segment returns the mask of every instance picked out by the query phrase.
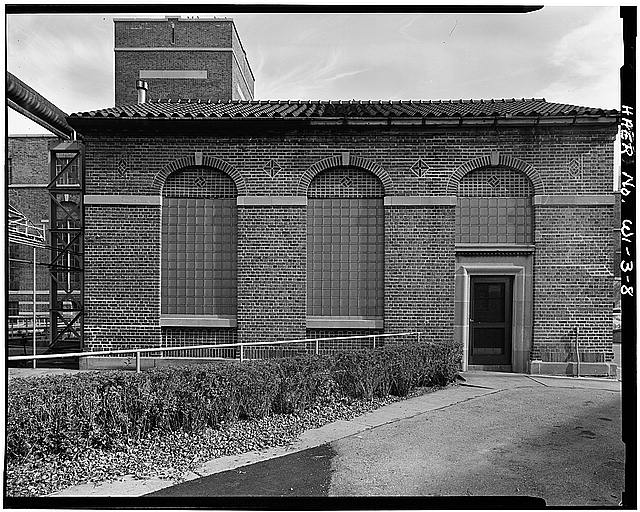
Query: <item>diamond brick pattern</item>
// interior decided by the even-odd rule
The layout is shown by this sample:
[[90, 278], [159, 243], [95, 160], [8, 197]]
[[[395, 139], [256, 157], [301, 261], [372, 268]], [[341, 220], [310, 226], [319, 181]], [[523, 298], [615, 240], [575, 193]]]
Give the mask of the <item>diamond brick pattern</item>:
[[270, 160], [265, 166], [264, 168], [263, 168], [268, 175], [272, 178], [273, 178], [280, 172], [282, 168], [276, 161], [272, 160]]
[[215, 169], [192, 166], [184, 169], [178, 172], [171, 174], [164, 184], [162, 191], [163, 197], [186, 197], [197, 198], [204, 197], [220, 199], [228, 199], [237, 197], [237, 192], [235, 184], [228, 175]]
[[527, 176], [522, 173], [515, 170], [504, 167], [488, 167], [468, 172], [459, 183], [458, 196], [475, 197], [528, 197], [533, 195], [533, 186]]
[[357, 168], [336, 168], [323, 171], [317, 174], [309, 185], [307, 192], [308, 197], [313, 198], [349, 197], [358, 198], [370, 198], [383, 197], [384, 190], [379, 179], [371, 173]]
[[533, 213], [532, 202], [533, 188], [530, 181], [523, 173], [504, 167], [488, 167], [470, 172], [462, 178], [459, 187], [459, 194], [456, 215], [456, 243], [509, 243], [526, 244], [533, 242]]
[[202, 189], [206, 184], [206, 180], [203, 176], [199, 176], [195, 178], [194, 182], [195, 186]]
[[419, 178], [425, 177], [430, 169], [430, 168], [426, 162], [420, 158], [413, 164], [410, 168], [413, 174]]
[[124, 177], [127, 175], [128, 169], [128, 165], [126, 161], [122, 159], [118, 161], [116, 168], [117, 173], [120, 177]]
[[569, 172], [572, 177], [577, 178], [581, 176], [582, 172], [582, 167], [580, 162], [576, 159], [572, 159], [569, 164], [568, 168]]
[[341, 179], [340, 184], [344, 187], [349, 187], [353, 186], [353, 181], [349, 176], [345, 176]]

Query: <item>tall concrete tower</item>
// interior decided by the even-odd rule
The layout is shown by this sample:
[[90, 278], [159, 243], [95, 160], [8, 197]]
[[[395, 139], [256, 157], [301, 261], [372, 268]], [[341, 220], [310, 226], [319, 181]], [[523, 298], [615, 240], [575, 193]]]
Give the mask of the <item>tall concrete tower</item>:
[[209, 100], [253, 99], [254, 78], [233, 21], [229, 18], [194, 19], [190, 18], [167, 17], [163, 19], [120, 18], [114, 19], [115, 41], [115, 105], [136, 103], [138, 99], [136, 83], [142, 81], [148, 83], [147, 100], [166, 98], [193, 98]]

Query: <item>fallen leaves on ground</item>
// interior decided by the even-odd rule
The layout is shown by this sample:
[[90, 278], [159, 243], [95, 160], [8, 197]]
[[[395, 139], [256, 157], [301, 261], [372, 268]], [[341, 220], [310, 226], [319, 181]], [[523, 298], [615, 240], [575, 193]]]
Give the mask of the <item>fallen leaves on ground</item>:
[[[371, 400], [339, 399], [312, 407], [301, 414], [281, 414], [253, 420], [243, 420], [223, 425], [217, 429], [208, 429], [195, 433], [177, 432], [156, 436], [129, 444], [119, 451], [109, 452], [94, 448], [76, 454], [71, 458], [53, 456], [29, 458], [19, 463], [8, 463], [6, 473], [6, 496], [45, 496], [68, 487], [85, 483], [97, 484], [132, 477], [138, 479], [160, 478], [180, 482], [187, 471], [195, 471], [207, 461], [224, 456], [242, 454], [250, 451], [290, 444], [303, 432], [339, 420], [348, 420], [367, 412], [403, 399], [398, 397], [384, 397]], [[430, 392], [433, 388], [421, 388], [413, 391], [407, 398]]]

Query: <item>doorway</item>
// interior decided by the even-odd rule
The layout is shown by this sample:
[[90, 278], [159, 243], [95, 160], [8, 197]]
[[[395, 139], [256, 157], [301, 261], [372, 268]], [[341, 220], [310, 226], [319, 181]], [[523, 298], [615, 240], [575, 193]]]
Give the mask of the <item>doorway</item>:
[[469, 365], [511, 365], [512, 339], [513, 277], [507, 276], [472, 276], [470, 283], [469, 348]]

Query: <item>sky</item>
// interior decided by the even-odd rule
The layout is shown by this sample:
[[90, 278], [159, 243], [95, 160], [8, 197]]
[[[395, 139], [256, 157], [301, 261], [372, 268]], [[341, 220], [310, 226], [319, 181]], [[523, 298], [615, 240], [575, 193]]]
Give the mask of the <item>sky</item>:
[[[168, 12], [161, 15], [139, 14], [145, 17], [172, 15], [233, 17], [255, 78], [255, 99], [367, 100], [434, 99], [545, 98], [549, 101], [604, 108], [619, 108], [619, 69], [622, 63], [622, 27], [618, 7], [551, 7], [525, 14], [403, 14], [233, 13], [229, 12], [211, 13]], [[114, 103], [113, 18], [136, 16], [112, 14], [32, 15], [8, 15], [6, 37], [7, 69], [68, 113], [112, 107]], [[9, 109], [8, 124], [10, 134], [45, 133], [44, 129]]]

